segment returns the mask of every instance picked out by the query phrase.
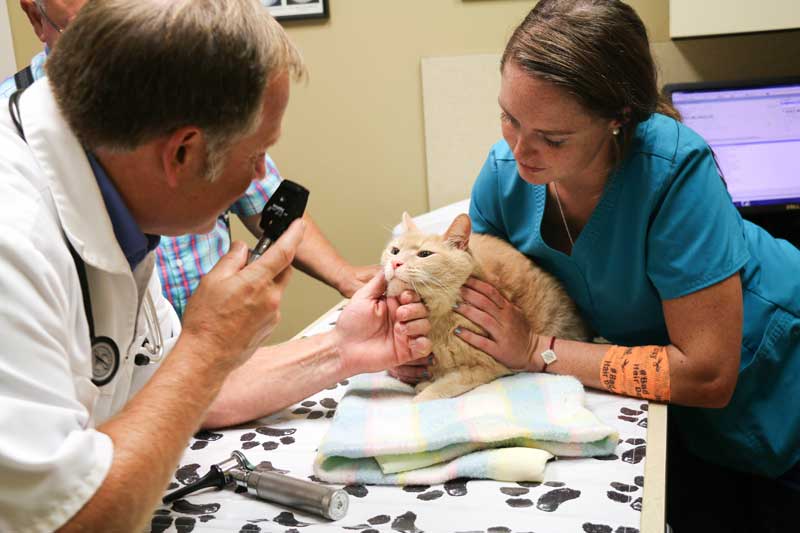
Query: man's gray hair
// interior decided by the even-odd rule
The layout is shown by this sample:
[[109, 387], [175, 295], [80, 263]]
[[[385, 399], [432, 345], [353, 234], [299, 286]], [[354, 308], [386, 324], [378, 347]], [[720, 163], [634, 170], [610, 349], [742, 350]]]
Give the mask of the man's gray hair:
[[283, 30], [258, 0], [89, 0], [66, 30], [48, 60], [46, 68], [57, 103], [76, 136], [88, 149], [132, 150], [144, 143], [187, 126], [196, 126], [203, 130], [208, 149], [206, 173], [211, 180], [219, 173], [231, 144], [259, 127], [265, 87], [277, 75], [286, 72], [298, 79], [305, 75], [305, 69], [301, 57]]

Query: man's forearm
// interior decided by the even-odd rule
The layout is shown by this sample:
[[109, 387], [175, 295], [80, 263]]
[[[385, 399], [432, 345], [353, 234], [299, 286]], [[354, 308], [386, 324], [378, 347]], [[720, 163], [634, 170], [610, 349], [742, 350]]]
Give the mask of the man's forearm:
[[234, 425], [270, 414], [293, 404], [348, 377], [342, 366], [340, 355], [336, 350], [335, 333], [331, 331], [316, 336], [293, 340], [279, 345], [261, 348], [245, 363], [229, 375], [208, 413], [203, 426], [210, 428]]
[[[335, 289], [347, 299], [369, 280], [380, 267], [376, 265], [355, 267], [341, 256], [306, 212], [303, 219], [307, 223], [304, 238], [297, 250], [293, 265], [306, 274], [322, 282]], [[240, 218], [243, 223], [256, 238], [260, 237], [262, 232], [259, 225], [261, 215], [254, 215]]]
[[349, 265], [338, 253], [319, 228], [312, 220], [309, 215], [305, 215], [306, 224], [306, 232], [303, 241], [297, 250], [294, 265], [305, 273], [343, 293], [343, 273]]
[[180, 342], [146, 385], [125, 407], [121, 412], [100, 426], [98, 430], [110, 436], [114, 444], [114, 453], [112, 465], [103, 483], [91, 499], [60, 531], [136, 531], [143, 530], [170, 479], [191, 435], [198, 429], [206, 411], [216, 395], [227, 371], [213, 366], [191, 353], [192, 347]]

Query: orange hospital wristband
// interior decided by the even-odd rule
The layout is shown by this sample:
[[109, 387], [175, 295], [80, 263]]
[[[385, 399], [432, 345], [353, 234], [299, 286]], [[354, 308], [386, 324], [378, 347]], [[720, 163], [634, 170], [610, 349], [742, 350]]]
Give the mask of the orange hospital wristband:
[[666, 402], [670, 401], [670, 379], [668, 355], [666, 346], [651, 346], [637, 347], [611, 346], [604, 356], [601, 363], [600, 380], [604, 388], [610, 392], [629, 396]]

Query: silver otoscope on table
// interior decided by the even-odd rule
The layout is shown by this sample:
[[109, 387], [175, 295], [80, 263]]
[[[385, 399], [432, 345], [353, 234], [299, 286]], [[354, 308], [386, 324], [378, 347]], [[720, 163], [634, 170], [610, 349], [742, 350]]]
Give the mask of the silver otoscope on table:
[[258, 470], [241, 451], [236, 450], [231, 453], [231, 457], [218, 464], [212, 465], [208, 473], [193, 483], [174, 491], [163, 498], [162, 503], [167, 504], [203, 488], [214, 487], [220, 489], [233, 484], [246, 489], [248, 493], [265, 500], [295, 508], [333, 520], [339, 520], [346, 515], [349, 503], [348, 495], [344, 490], [328, 487], [312, 482], [291, 477], [274, 472]]

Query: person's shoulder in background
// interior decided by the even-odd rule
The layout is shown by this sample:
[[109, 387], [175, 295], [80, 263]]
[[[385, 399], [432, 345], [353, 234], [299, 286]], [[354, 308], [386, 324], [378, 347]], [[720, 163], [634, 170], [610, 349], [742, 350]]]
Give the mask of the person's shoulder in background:
[[[44, 67], [47, 55], [45, 51], [42, 51], [32, 58], [30, 65], [32, 77], [34, 81], [38, 80], [46, 75]], [[7, 100], [17, 89], [17, 85], [13, 74], [0, 83], [0, 100]]]

